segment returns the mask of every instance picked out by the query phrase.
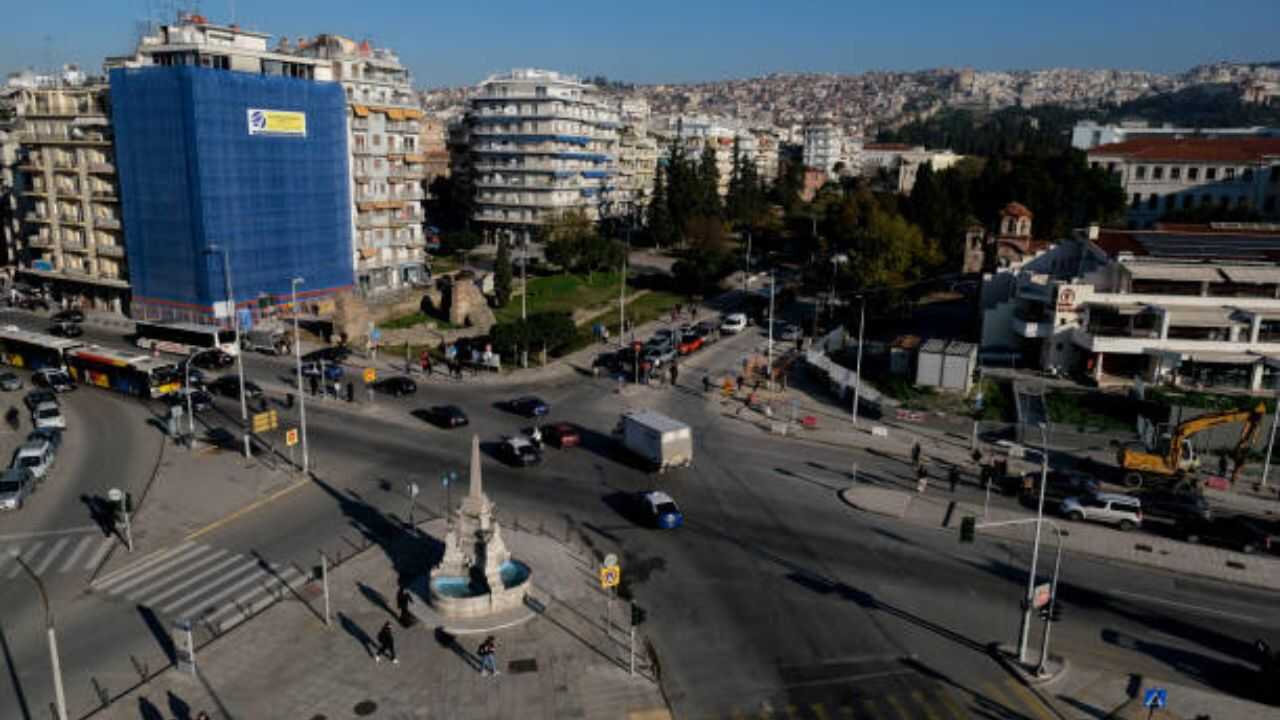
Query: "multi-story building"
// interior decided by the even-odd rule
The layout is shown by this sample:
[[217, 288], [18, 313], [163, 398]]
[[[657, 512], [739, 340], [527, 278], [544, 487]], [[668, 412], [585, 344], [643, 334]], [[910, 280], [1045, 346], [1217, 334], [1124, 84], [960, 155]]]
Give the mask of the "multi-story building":
[[227, 287], [232, 284], [239, 316], [247, 323], [289, 301], [292, 278], [304, 278], [299, 294], [310, 298], [352, 287], [351, 190], [348, 148], [347, 99], [343, 87], [333, 82], [331, 62], [297, 56], [289, 47], [268, 48], [268, 35], [210, 23], [198, 15], [186, 15], [143, 38], [134, 56], [110, 60], [111, 114], [127, 243], [132, 314], [136, 317], [205, 321], [228, 318]]
[[914, 186], [919, 167], [923, 164], [928, 164], [935, 173], [956, 165], [964, 157], [949, 150], [928, 150], [923, 146], [894, 143], [868, 143], [861, 146], [851, 161], [861, 175], [874, 177], [882, 171], [888, 174], [890, 189], [900, 193], [910, 193]]
[[59, 86], [44, 83], [20, 88], [15, 95], [17, 118], [15, 129], [21, 144], [19, 172], [21, 226], [16, 277], [50, 289], [55, 298], [90, 308], [123, 311], [130, 291], [117, 182], [108, 86], [102, 82]]
[[840, 128], [828, 121], [812, 121], [803, 126], [803, 162], [805, 167], [819, 169], [830, 177], [834, 177], [838, 163], [847, 163], [843, 134]]
[[1093, 168], [1104, 168], [1117, 176], [1129, 201], [1128, 220], [1133, 227], [1149, 227], [1166, 213], [1207, 206], [1256, 210], [1274, 218], [1277, 214], [1277, 197], [1280, 193], [1280, 137], [1171, 138], [1149, 137], [1095, 147], [1086, 154]]
[[1280, 253], [1280, 225], [1229, 223], [1139, 230], [1082, 229], [1054, 245], [1044, 247], [1021, 263], [1012, 263], [984, 277], [982, 292], [983, 321], [982, 344], [985, 352], [1009, 352], [1035, 367], [1087, 374], [1100, 383], [1120, 383], [1134, 380], [1195, 386], [1274, 390], [1280, 386], [1280, 372], [1268, 359], [1280, 356]]
[[611, 209], [612, 212], [639, 212], [646, 207], [651, 196], [657, 169], [659, 150], [657, 138], [642, 125], [626, 125], [621, 129], [618, 156], [618, 173], [616, 187], [609, 200], [619, 203], [621, 207]]
[[1130, 122], [1117, 125], [1103, 125], [1091, 120], [1078, 122], [1072, 129], [1072, 147], [1084, 151], [1100, 146], [1147, 138], [1222, 138], [1245, 137], [1280, 137], [1280, 128], [1272, 128], [1260, 126], [1233, 128], [1211, 128], [1177, 127], [1171, 125], [1151, 126], [1144, 122]]
[[503, 233], [527, 238], [531, 231], [566, 211], [580, 210], [597, 219], [602, 198], [614, 190], [618, 158], [619, 117], [616, 105], [601, 97], [595, 88], [571, 76], [547, 70], [518, 69], [487, 78], [470, 99], [464, 125], [471, 183], [474, 187], [472, 219], [491, 238]]
[[650, 124], [663, 149], [674, 139], [680, 142], [687, 156], [697, 161], [706, 146], [714, 149], [719, 180], [718, 191], [722, 197], [727, 194], [732, 171], [735, 142], [740, 162], [754, 162], [758, 176], [771, 181], [776, 177], [779, 160], [779, 147], [767, 133], [749, 128], [745, 123], [729, 118], [694, 115], [663, 116]]
[[20, 207], [23, 176], [18, 170], [21, 149], [20, 134], [17, 128], [16, 111], [14, 100], [17, 89], [0, 89], [0, 265], [8, 271], [12, 269], [16, 261], [21, 229]]
[[410, 75], [392, 51], [334, 35], [320, 35], [312, 40], [299, 42], [294, 51], [297, 56], [328, 61], [333, 78], [343, 86], [348, 101], [353, 199], [354, 265], [358, 288], [367, 295], [418, 283], [423, 279], [426, 264], [424, 232], [423, 178], [427, 159], [420, 144], [423, 115]]

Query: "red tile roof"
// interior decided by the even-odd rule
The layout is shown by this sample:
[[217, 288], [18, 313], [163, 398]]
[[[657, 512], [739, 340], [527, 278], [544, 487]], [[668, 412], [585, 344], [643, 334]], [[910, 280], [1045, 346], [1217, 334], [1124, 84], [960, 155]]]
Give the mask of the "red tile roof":
[[1268, 157], [1280, 157], [1280, 138], [1261, 137], [1205, 138], [1200, 137], [1184, 138], [1153, 137], [1136, 139], [1094, 147], [1087, 152], [1090, 158], [1097, 157], [1120, 156], [1131, 160], [1209, 162], [1256, 162]]
[[1002, 215], [1008, 215], [1016, 217], [1020, 217], [1033, 218], [1033, 213], [1025, 206], [1017, 202], [1011, 202], [1006, 205], [1002, 211]]
[[1133, 232], [1108, 230], [1104, 229], [1099, 232], [1098, 238], [1092, 242], [1095, 245], [1110, 257], [1115, 257], [1121, 253], [1129, 253], [1135, 255], [1146, 255], [1147, 251], [1135, 238]]
[[888, 151], [900, 151], [904, 152], [916, 149], [918, 146], [902, 143], [868, 143], [863, 146], [863, 150]]

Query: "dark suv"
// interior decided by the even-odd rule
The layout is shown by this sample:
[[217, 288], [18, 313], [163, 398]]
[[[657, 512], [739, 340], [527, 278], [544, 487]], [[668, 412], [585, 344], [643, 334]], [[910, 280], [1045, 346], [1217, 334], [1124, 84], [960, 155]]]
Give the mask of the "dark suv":
[[[1101, 485], [1092, 477], [1084, 473], [1074, 472], [1050, 471], [1048, 475], [1048, 483], [1045, 489], [1045, 508], [1056, 506], [1069, 497], [1098, 494]], [[1025, 505], [1033, 506], [1038, 505], [1041, 473], [1027, 473], [1024, 478], [1020, 501]]]
[[1191, 543], [1206, 543], [1248, 554], [1258, 551], [1273, 552], [1280, 548], [1280, 537], [1272, 536], [1251, 518], [1244, 516], [1215, 517], [1210, 520], [1192, 520], [1178, 525], [1182, 538]]
[[1168, 523], [1206, 522], [1212, 520], [1212, 511], [1206, 499], [1200, 493], [1176, 492], [1169, 490], [1151, 490], [1137, 495], [1141, 500], [1145, 518]]

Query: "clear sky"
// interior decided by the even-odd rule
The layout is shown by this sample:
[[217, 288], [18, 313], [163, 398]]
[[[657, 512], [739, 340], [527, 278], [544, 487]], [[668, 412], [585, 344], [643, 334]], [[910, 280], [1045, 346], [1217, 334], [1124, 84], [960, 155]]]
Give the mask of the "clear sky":
[[[443, 2], [400, 0], [207, 0], [191, 4], [216, 23], [235, 19], [243, 26], [292, 38], [330, 31], [395, 49], [423, 87], [476, 83], [492, 72], [517, 67], [540, 67], [642, 83], [711, 80], [787, 71], [853, 73], [869, 70], [910, 70], [943, 66], [1006, 69], [1061, 67], [1140, 69], [1169, 72], [1216, 60], [1280, 60], [1280, 0], [826, 0], [743, 0], [716, 2], [685, 0], [518, 2], [514, 0]], [[0, 72], [74, 62], [97, 71], [104, 56], [129, 51], [139, 22], [148, 17], [171, 17], [172, 0], [0, 0]]]

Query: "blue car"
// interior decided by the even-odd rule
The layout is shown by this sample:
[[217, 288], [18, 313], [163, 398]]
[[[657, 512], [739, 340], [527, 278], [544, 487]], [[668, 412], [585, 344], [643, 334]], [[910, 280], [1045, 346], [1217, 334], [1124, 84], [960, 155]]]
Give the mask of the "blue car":
[[526, 396], [510, 401], [507, 405], [512, 412], [528, 417], [541, 417], [548, 414], [550, 410], [550, 406], [545, 402], [536, 396]]
[[665, 529], [674, 529], [680, 527], [683, 523], [683, 516], [673, 498], [661, 491], [649, 491], [641, 493], [640, 499], [642, 508], [651, 524], [658, 528]]

